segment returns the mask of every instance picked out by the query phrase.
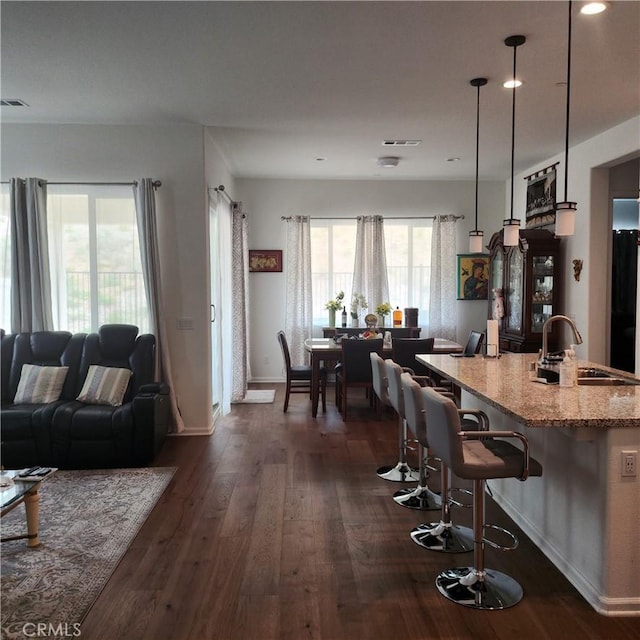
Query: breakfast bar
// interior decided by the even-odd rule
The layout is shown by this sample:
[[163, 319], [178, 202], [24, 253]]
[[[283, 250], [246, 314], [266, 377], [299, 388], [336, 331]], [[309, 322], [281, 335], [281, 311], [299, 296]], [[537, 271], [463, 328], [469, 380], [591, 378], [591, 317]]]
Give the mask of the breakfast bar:
[[623, 475], [622, 452], [640, 452], [640, 382], [629, 374], [588, 362], [578, 362], [581, 369], [596, 368], [619, 379], [615, 384], [586, 384], [567, 388], [535, 381], [534, 354], [506, 353], [497, 358], [455, 358], [445, 355], [421, 354], [416, 358], [440, 376], [448, 379], [461, 391], [462, 407], [485, 410], [490, 419], [492, 429], [512, 430], [524, 433], [529, 441], [531, 453], [543, 466], [543, 476], [524, 483], [498, 479], [490, 483], [495, 500], [547, 556], [596, 610], [605, 615], [640, 615], [640, 488], [638, 476]]

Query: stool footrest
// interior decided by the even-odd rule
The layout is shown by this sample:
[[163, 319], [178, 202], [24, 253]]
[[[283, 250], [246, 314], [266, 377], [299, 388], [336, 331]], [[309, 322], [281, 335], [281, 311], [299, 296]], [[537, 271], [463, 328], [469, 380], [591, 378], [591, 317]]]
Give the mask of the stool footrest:
[[[504, 551], [510, 551], [516, 549], [520, 543], [518, 539], [511, 531], [499, 526], [485, 523], [483, 533], [483, 541], [492, 547]], [[511, 539], [512, 543], [509, 545], [503, 545], [491, 540], [484, 535], [486, 529], [492, 529], [495, 531], [499, 531]]]

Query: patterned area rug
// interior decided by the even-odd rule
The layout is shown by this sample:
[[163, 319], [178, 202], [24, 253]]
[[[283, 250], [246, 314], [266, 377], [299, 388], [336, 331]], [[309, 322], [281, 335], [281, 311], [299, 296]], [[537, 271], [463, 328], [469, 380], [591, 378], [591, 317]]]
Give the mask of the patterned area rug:
[[[2, 639], [32, 638], [43, 622], [47, 629], [66, 629], [69, 635], [78, 635], [81, 622], [173, 476], [175, 468], [140, 468], [107, 470], [59, 471], [43, 483], [40, 489], [40, 547], [28, 549], [25, 540], [3, 542], [1, 550]], [[2, 537], [26, 533], [24, 508], [19, 506], [0, 520]]]

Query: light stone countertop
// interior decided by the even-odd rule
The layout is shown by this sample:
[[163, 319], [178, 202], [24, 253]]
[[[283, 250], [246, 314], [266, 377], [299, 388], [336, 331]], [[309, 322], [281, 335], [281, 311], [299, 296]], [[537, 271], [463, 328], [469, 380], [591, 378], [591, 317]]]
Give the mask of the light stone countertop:
[[[529, 376], [528, 364], [536, 360], [536, 354], [505, 353], [498, 358], [485, 358], [479, 355], [472, 358], [456, 358], [446, 355], [426, 354], [417, 356], [418, 360], [440, 374], [452, 380], [455, 384], [528, 427], [640, 427], [640, 386], [635, 385], [613, 386], [596, 386], [584, 385], [571, 388], [562, 388], [557, 385], [546, 385], [532, 381]], [[595, 367], [616, 373], [621, 377], [634, 378], [631, 374], [598, 364], [579, 360], [580, 367]]]

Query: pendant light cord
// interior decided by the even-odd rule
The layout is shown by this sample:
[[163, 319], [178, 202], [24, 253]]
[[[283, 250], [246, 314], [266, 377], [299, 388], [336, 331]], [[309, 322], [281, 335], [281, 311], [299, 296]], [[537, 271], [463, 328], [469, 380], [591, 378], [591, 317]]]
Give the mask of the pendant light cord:
[[477, 83], [477, 92], [476, 137], [476, 156], [475, 179], [475, 231], [478, 231], [478, 195], [479, 191], [478, 187], [479, 177], [479, 122], [480, 100], [480, 88], [481, 84]]
[[572, 26], [572, 0], [568, 1], [568, 40], [567, 63], [567, 76], [566, 99], [566, 120], [565, 143], [565, 155], [564, 178], [564, 187], [565, 201], [568, 201], [568, 173], [569, 151], [569, 136], [570, 114], [570, 99], [571, 77], [571, 48]]
[[512, 94], [512, 107], [511, 150], [511, 182], [510, 191], [511, 195], [510, 202], [510, 219], [513, 220], [514, 202], [514, 183], [515, 139], [515, 123], [516, 101], [516, 59], [517, 45], [513, 47], [513, 74], [512, 79], [513, 83]]

